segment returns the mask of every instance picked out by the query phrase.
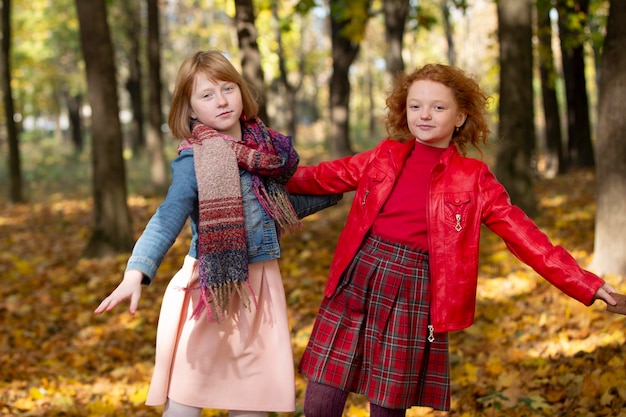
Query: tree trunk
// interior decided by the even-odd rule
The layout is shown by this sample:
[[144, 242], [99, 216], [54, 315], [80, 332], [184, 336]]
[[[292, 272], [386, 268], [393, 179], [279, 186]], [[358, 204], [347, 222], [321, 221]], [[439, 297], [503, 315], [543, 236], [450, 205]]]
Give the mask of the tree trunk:
[[2, 36], [0, 58], [1, 63], [0, 74], [1, 89], [2, 91], [9, 151], [8, 160], [10, 185], [9, 192], [9, 198], [12, 203], [21, 203], [25, 201], [22, 188], [22, 177], [19, 147], [19, 140], [17, 127], [14, 118], [14, 105], [11, 84], [10, 50], [11, 44], [11, 0], [2, 0]]
[[532, 79], [533, 75], [531, 10], [530, 0], [500, 0], [497, 7], [498, 15], [501, 69], [500, 74], [499, 135], [501, 141], [498, 151], [496, 175], [509, 192], [512, 202], [520, 207], [530, 216], [536, 214], [536, 202], [533, 190], [531, 161], [535, 143]]
[[[568, 165], [579, 167], [593, 167], [595, 163], [591, 135], [588, 99], [586, 84], [584, 56], [584, 30], [585, 22], [580, 23], [580, 18], [588, 13], [589, 0], [558, 0], [557, 5], [559, 13], [559, 26], [567, 103], [568, 139], [567, 153]], [[573, 24], [566, 20], [571, 16], [576, 16], [578, 20]]]
[[161, 191], [167, 188], [169, 181], [169, 172], [166, 158], [163, 147], [163, 134], [161, 128], [163, 123], [162, 100], [161, 63], [160, 52], [159, 17], [158, 0], [147, 0], [148, 22], [148, 80], [150, 96], [149, 101], [149, 121], [146, 140], [151, 162], [151, 182], [156, 191]]
[[267, 112], [266, 103], [266, 99], [263, 69], [261, 65], [261, 57], [257, 41], [258, 33], [255, 24], [255, 17], [253, 4], [252, 0], [235, 0], [235, 22], [239, 46], [241, 52], [242, 66], [242, 74], [244, 78], [254, 89], [258, 95], [259, 99], [259, 116], [269, 127], [271, 124]]
[[289, 81], [288, 72], [284, 50], [282, 33], [277, 3], [272, 3], [272, 13], [273, 17], [276, 22], [276, 34], [277, 52], [279, 72], [280, 88], [284, 96], [284, 104], [279, 117], [282, 119], [278, 124], [285, 126], [287, 135], [291, 136], [294, 142], [297, 128], [296, 104], [297, 105], [296, 95], [302, 84], [304, 71], [305, 57], [300, 57], [299, 65], [298, 79], [294, 84]]
[[79, 21], [81, 47], [85, 63], [88, 89], [88, 99], [92, 112], [91, 121], [92, 145], [94, 222], [93, 233], [84, 254], [87, 257], [102, 257], [131, 250], [134, 241], [126, 198], [126, 177], [122, 151], [122, 141], [115, 67], [113, 49], [107, 19], [105, 0], [75, 0]]
[[409, 0], [384, 0], [383, 8], [384, 14], [386, 48], [385, 57], [388, 75], [393, 79], [398, 72], [404, 71], [404, 63], [402, 55], [404, 37], [406, 20], [410, 7]]
[[126, 89], [129, 94], [132, 114], [129, 142], [132, 149], [136, 151], [144, 148], [145, 144], [144, 123], [142, 77], [142, 72], [140, 56], [140, 41], [141, 37], [136, 34], [141, 31], [140, 3], [131, 1], [121, 2], [124, 32], [128, 41], [128, 78], [126, 82]]
[[624, 135], [626, 128], [626, 67], [626, 53], [623, 46], [626, 42], [626, 3], [622, 0], [611, 0], [602, 63], [598, 103], [597, 153], [599, 161], [596, 166], [597, 184], [597, 208], [595, 228], [594, 257], [592, 264], [593, 269], [600, 274], [613, 274], [626, 275], [626, 191], [626, 139]]
[[538, 0], [536, 5], [537, 11], [538, 50], [541, 85], [542, 99], [545, 123], [545, 167], [544, 174], [547, 178], [551, 178], [558, 174], [565, 173], [565, 168], [562, 134], [559, 109], [555, 83], [557, 78], [552, 47], [552, 28], [550, 16], [551, 5], [549, 0]]
[[82, 127], [81, 109], [83, 101], [81, 95], [75, 95], [71, 96], [67, 95], [66, 99], [68, 114], [70, 133], [70, 138], [76, 152], [81, 153], [83, 149], [84, 145]]
[[441, 8], [444, 31], [446, 36], [448, 47], [447, 56], [448, 54], [448, 61], [450, 65], [455, 66], [456, 64], [456, 50], [454, 40], [453, 28], [450, 17], [450, 11], [451, 7], [450, 0], [442, 0]]
[[[358, 34], [351, 37], [344, 31], [353, 23], [349, 12], [345, 10], [345, 6], [341, 0], [330, 0], [330, 8], [332, 55], [332, 66], [333, 70], [329, 84], [330, 121], [328, 142], [330, 155], [334, 158], [350, 155], [354, 153], [350, 145], [349, 134], [350, 94], [351, 90], [349, 76], [350, 67], [356, 58], [360, 48], [360, 39], [358, 33], [364, 33], [366, 22], [365, 18], [355, 30]], [[362, 16], [367, 16], [369, 9], [369, 1], [365, 0], [360, 2], [364, 10], [358, 10]]]
[[374, 99], [375, 91], [375, 79], [374, 70], [372, 65], [368, 65], [365, 74], [366, 80], [365, 80], [367, 96], [367, 102], [368, 106], [367, 109], [367, 113], [369, 121], [368, 130], [368, 134], [370, 138], [375, 137], [376, 133], [377, 124], [376, 109], [377, 111], [376, 100]]

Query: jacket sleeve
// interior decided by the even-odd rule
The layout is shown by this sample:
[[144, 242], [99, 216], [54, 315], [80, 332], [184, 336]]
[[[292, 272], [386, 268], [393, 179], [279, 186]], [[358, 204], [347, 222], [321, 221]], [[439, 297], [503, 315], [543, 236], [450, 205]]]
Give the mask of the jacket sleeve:
[[193, 152], [189, 150], [184, 152], [172, 162], [172, 183], [165, 198], [149, 221], [134, 247], [131, 255], [127, 263], [126, 270], [140, 270], [144, 275], [143, 284], [150, 284], [155, 275], [165, 255], [175, 241], [193, 210], [197, 205], [197, 185], [193, 161]]
[[483, 223], [503, 239], [508, 249], [520, 260], [531, 267], [540, 275], [564, 293], [586, 305], [590, 305], [593, 301], [593, 297], [604, 281], [594, 274], [581, 268], [571, 254], [562, 247], [554, 245], [546, 234], [542, 232], [534, 222], [518, 207], [511, 204], [509, 196], [504, 187], [497, 180], [491, 171], [485, 165], [479, 181], [483, 207], [482, 206]]
[[335, 205], [343, 198], [343, 194], [320, 195], [302, 194], [293, 194], [289, 193], [288, 197], [299, 219], [302, 219], [324, 209]]
[[322, 162], [314, 166], [299, 166], [296, 172], [287, 184], [287, 189], [290, 193], [297, 194], [314, 194], [318, 195], [335, 194], [340, 194], [355, 190], [361, 178], [367, 167], [376, 153], [376, 149], [374, 149], [354, 155], [330, 161]]

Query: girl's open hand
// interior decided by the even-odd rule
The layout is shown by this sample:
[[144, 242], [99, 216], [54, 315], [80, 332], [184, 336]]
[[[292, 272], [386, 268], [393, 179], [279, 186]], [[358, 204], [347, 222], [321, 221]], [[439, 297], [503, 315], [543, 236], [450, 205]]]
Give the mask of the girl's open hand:
[[611, 294], [617, 292], [610, 284], [604, 283], [597, 291], [594, 296], [594, 300], [596, 299], [600, 299], [604, 301], [610, 305], [614, 305], [618, 303]]
[[95, 314], [99, 314], [111, 310], [121, 302], [127, 299], [130, 299], [130, 304], [129, 311], [132, 315], [136, 312], [142, 289], [141, 284], [144, 275], [139, 271], [135, 270], [130, 270], [125, 273], [122, 281], [112, 293], [102, 301], [98, 307], [94, 311]]

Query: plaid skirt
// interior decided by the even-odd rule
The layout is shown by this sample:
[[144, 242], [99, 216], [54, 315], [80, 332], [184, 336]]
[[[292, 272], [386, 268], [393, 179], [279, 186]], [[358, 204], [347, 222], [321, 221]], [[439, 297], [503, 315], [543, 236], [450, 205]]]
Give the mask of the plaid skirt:
[[308, 344], [299, 367], [300, 372], [311, 381], [348, 391], [365, 395], [371, 403], [387, 408], [398, 409], [420, 406], [446, 411], [450, 409], [450, 376], [447, 333], [434, 333], [434, 341], [429, 342], [429, 302], [430, 296], [428, 255], [398, 244], [385, 242], [375, 237], [368, 237], [343, 277], [334, 295], [323, 300]]

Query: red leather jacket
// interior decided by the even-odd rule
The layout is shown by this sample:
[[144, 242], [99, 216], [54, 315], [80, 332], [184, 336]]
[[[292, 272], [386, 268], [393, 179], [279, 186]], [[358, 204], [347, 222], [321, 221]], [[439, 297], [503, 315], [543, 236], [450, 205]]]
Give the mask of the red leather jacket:
[[[440, 161], [433, 170], [430, 182], [428, 209], [429, 245], [429, 260], [431, 272], [431, 322], [436, 332], [453, 331], [469, 327], [474, 321], [477, 282], [480, 228], [483, 223], [501, 237], [513, 254], [566, 294], [586, 305], [590, 305], [596, 292], [604, 282], [601, 278], [579, 267], [575, 259], [562, 247], [553, 245], [549, 239], [523, 211], [510, 203], [509, 195], [484, 162], [460, 155], [454, 146], [450, 146], [443, 154]], [[342, 275], [356, 254], [382, 206], [388, 197], [405, 161], [415, 142], [411, 141], [404, 143], [388, 139], [383, 141], [375, 148], [366, 152], [313, 166], [300, 166], [286, 187], [293, 193], [323, 194], [356, 191], [349, 215], [338, 241], [325, 290], [325, 296], [330, 297], [335, 291]]]

